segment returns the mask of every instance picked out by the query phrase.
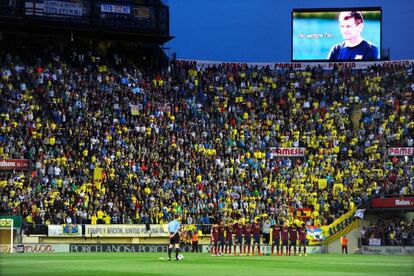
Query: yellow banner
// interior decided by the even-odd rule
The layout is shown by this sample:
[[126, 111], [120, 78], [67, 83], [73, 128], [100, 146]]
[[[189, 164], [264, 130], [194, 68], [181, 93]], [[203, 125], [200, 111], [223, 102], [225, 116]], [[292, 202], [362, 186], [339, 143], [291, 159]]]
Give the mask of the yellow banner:
[[308, 244], [312, 245], [323, 244], [327, 244], [335, 240], [344, 234], [345, 234], [358, 227], [359, 225], [359, 220], [353, 217], [357, 208], [355, 207], [329, 225], [327, 226], [321, 226], [322, 234], [322, 238], [323, 240], [315, 242], [311, 242]]
[[323, 244], [327, 244], [335, 240], [348, 233], [354, 229], [359, 227], [359, 219], [353, 219], [351, 223], [347, 225], [341, 230], [337, 232], [330, 236], [326, 240], [321, 243]]

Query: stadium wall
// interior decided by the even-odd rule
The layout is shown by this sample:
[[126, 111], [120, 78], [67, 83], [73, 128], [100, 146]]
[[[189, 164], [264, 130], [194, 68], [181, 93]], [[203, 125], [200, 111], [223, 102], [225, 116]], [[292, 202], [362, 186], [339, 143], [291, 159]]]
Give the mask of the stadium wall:
[[[360, 235], [361, 224], [360, 227], [356, 228], [345, 234], [347, 236], [348, 240], [348, 254], [352, 254], [358, 251], [359, 247], [358, 246], [358, 239]], [[341, 253], [342, 249], [341, 244], [340, 237], [329, 243], [327, 249], [327, 253]]]
[[[358, 243], [358, 240], [361, 236], [361, 231], [362, 227], [366, 227], [373, 224], [377, 224], [376, 223], [380, 217], [376, 215], [365, 214], [364, 219], [358, 220], [359, 224], [357, 228], [353, 229], [349, 232], [344, 234], [347, 236], [348, 240], [348, 254], [352, 254], [360, 250]], [[328, 253], [341, 253], [342, 249], [341, 247], [340, 236], [339, 237], [328, 244]]]

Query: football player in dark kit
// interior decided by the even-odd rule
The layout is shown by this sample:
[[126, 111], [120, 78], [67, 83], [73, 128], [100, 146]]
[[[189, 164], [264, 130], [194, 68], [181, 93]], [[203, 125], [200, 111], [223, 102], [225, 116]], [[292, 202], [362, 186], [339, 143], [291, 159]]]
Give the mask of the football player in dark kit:
[[[281, 234], [281, 229], [280, 225], [276, 224], [274, 225], [272, 225], [272, 242], [271, 255], [274, 255], [274, 247], [276, 246], [277, 251], [277, 255], [279, 256], [281, 255], [279, 251], [280, 240]], [[283, 254], [283, 249], [282, 252]]]
[[239, 247], [239, 254], [242, 255], [243, 253], [243, 235], [244, 229], [243, 225], [239, 222], [236, 222], [233, 226], [235, 234], [234, 252], [234, 255], [236, 255], [236, 250], [238, 244]]
[[225, 236], [225, 226], [224, 221], [220, 221], [218, 231], [219, 246], [218, 250], [218, 254], [221, 255], [224, 253], [225, 243], [226, 245]]
[[298, 231], [296, 225], [293, 224], [293, 225], [289, 227], [289, 238], [290, 242], [289, 247], [289, 257], [291, 254], [291, 248], [293, 245], [294, 251], [294, 255], [296, 255], [296, 248], [298, 237]]
[[251, 237], [252, 231], [251, 224], [248, 222], [247, 222], [244, 228], [244, 249], [243, 254], [246, 254], [246, 246], [247, 248], [247, 255], [250, 255]]
[[283, 255], [283, 247], [287, 248], [286, 249], [286, 256], [290, 255], [289, 254], [289, 247], [288, 243], [289, 237], [289, 230], [286, 224], [286, 223], [282, 226], [281, 231], [281, 255]]
[[[233, 227], [231, 222], [229, 222], [225, 227], [225, 237], [226, 243], [225, 254], [230, 254], [231, 256], [232, 244], [232, 237]], [[236, 252], [235, 250], [234, 253]]]
[[379, 60], [379, 51], [376, 45], [368, 41], [363, 39], [361, 35], [363, 28], [364, 24], [362, 13], [358, 11], [348, 11], [346, 12], [341, 12], [339, 16], [340, 28], [342, 35], [345, 40], [344, 42], [334, 45], [329, 52], [328, 59], [332, 61], [349, 60]]
[[257, 246], [258, 254], [260, 256], [261, 256], [260, 245], [260, 238], [261, 226], [259, 220], [255, 220], [257, 221], [252, 224], [252, 232], [254, 240], [254, 243], [252, 247], [252, 255], [254, 255], [254, 247]]
[[215, 224], [215, 225], [212, 226], [211, 231], [211, 235], [210, 250], [211, 256], [214, 256], [218, 254], [218, 245], [219, 239], [218, 234], [219, 230], [219, 226]]
[[307, 231], [305, 223], [304, 223], [301, 225], [303, 226], [298, 229], [299, 239], [299, 256], [301, 256], [301, 248], [303, 245], [303, 250], [304, 256], [307, 256], [306, 249], [307, 237], [306, 239], [307, 234]]

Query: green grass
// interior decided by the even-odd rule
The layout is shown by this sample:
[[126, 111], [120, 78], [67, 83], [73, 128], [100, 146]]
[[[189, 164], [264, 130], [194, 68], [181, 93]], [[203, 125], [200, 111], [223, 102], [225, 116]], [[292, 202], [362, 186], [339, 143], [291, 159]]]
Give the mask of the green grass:
[[0, 254], [0, 275], [69, 275], [73, 276], [86, 275], [167, 275], [171, 276], [178, 275], [205, 276], [234, 275], [238, 276], [247, 275], [251, 276], [272, 275], [397, 275], [414, 275], [414, 256], [346, 255], [328, 254], [330, 255], [317, 254], [306, 257], [292, 256], [273, 257], [269, 256], [257, 257], [238, 256], [234, 257], [212, 257], [207, 254], [198, 254], [186, 253], [183, 261], [178, 262], [165, 260], [166, 254], [156, 253], [54, 253], [50, 254]]

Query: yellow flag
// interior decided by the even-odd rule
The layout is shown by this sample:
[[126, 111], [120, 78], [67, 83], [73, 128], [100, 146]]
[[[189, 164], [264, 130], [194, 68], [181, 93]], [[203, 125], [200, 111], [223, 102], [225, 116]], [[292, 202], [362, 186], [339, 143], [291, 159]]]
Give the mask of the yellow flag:
[[319, 190], [322, 190], [326, 188], [327, 186], [327, 180], [325, 179], [319, 178], [318, 181]]
[[102, 179], [102, 175], [103, 169], [100, 167], [96, 167], [94, 170], [94, 181], [100, 181]]

